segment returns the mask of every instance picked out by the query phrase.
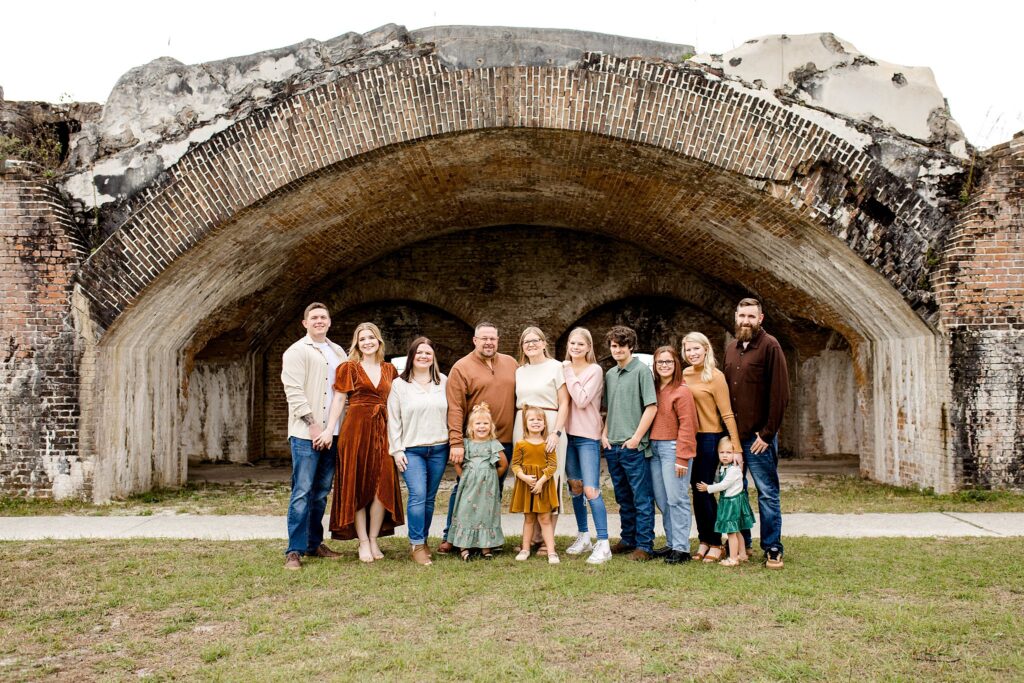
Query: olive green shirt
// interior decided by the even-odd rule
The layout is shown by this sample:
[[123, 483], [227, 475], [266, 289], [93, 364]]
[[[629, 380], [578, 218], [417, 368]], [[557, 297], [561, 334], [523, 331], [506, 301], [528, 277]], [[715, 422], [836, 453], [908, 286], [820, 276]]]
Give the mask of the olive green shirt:
[[[608, 370], [605, 377], [604, 398], [607, 409], [606, 423], [608, 442], [613, 445], [620, 445], [634, 436], [646, 407], [657, 404], [657, 395], [652, 372], [643, 362], [634, 356], [624, 369], [617, 365]], [[650, 454], [648, 434], [643, 434], [639, 447], [648, 458]]]

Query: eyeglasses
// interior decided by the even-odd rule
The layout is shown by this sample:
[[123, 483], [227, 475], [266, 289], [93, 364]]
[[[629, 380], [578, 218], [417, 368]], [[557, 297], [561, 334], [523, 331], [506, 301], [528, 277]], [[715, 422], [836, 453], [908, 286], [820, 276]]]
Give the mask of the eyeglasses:
[[523, 346], [531, 346], [545, 343], [540, 339], [531, 339], [529, 340], [523, 340]]
[[674, 360], [658, 360], [657, 362], [656, 360], [656, 365], [662, 366], [673, 365], [674, 365]]

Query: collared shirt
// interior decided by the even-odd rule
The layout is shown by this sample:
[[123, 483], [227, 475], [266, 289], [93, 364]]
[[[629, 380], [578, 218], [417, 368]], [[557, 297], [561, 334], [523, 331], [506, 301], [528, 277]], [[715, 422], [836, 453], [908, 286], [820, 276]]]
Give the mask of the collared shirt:
[[[309, 427], [301, 420], [304, 415], [312, 415], [313, 422], [325, 427], [330, 407], [330, 388], [334, 380], [331, 370], [331, 362], [308, 334], [288, 348], [283, 354], [281, 377], [288, 404], [288, 436], [310, 440]], [[347, 359], [347, 354], [340, 346], [328, 340], [326, 341], [342, 363]]]
[[785, 356], [777, 340], [761, 328], [744, 349], [742, 342], [737, 341], [727, 346], [723, 370], [728, 384], [730, 397], [741, 440], [748, 440], [756, 435], [767, 442], [775, 437], [780, 427], [790, 396], [788, 372]]
[[[615, 366], [608, 370], [605, 376], [604, 397], [607, 408], [606, 424], [608, 442], [614, 445], [620, 445], [633, 437], [639, 425], [646, 407], [657, 404], [657, 395], [652, 373], [643, 362], [634, 356], [625, 368]], [[648, 451], [649, 440], [648, 435], [644, 433], [639, 446], [640, 450]]]
[[440, 384], [430, 383], [424, 386], [415, 381], [407, 382], [399, 377], [394, 380], [388, 399], [388, 419], [389, 451], [392, 456], [403, 452], [408, 448], [419, 446], [428, 446], [446, 443], [448, 439], [447, 422], [446, 375], [440, 374]]
[[463, 447], [466, 424], [470, 411], [475, 404], [486, 402], [489, 406], [496, 429], [498, 441], [504, 443], [512, 443], [515, 408], [515, 394], [517, 361], [509, 355], [497, 353], [493, 356], [489, 366], [474, 350], [456, 362], [449, 373], [447, 386], [449, 443], [453, 447]]

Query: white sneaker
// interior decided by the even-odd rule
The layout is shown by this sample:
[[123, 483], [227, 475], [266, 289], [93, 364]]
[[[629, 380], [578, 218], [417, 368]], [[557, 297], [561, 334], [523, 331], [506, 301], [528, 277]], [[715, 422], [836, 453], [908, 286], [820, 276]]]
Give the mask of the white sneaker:
[[548, 563], [553, 565], [554, 564], [560, 564], [559, 556], [555, 553], [550, 553], [548, 556]]
[[579, 533], [575, 541], [567, 548], [565, 552], [570, 555], [579, 555], [592, 549], [593, 546], [588, 533]]
[[601, 564], [608, 561], [612, 558], [609, 542], [608, 540], [598, 540], [591, 555], [586, 562], [589, 564]]

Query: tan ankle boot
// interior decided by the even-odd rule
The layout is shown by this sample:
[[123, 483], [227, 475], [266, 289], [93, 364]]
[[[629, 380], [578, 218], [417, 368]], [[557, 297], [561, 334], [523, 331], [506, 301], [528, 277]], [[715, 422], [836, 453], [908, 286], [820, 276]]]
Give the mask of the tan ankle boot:
[[411, 559], [421, 565], [431, 565], [432, 563], [429, 551], [424, 543], [419, 545], [412, 546], [411, 553]]

